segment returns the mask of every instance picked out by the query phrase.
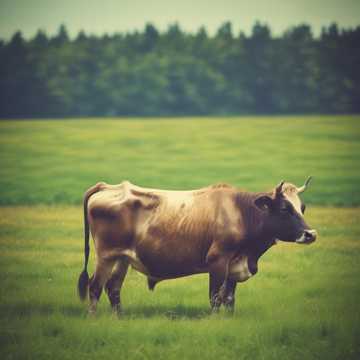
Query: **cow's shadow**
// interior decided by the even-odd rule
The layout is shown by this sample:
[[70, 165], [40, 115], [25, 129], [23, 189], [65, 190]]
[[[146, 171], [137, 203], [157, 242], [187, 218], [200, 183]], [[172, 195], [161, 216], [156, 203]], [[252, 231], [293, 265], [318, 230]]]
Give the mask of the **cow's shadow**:
[[45, 316], [49, 316], [58, 313], [62, 314], [69, 317], [83, 317], [86, 313], [86, 309], [78, 305], [66, 304], [62, 306], [55, 306], [49, 303], [34, 303], [30, 304], [24, 303], [18, 303], [14, 304], [0, 304], [0, 316], [10, 317], [13, 316], [23, 318], [30, 317], [38, 315]]
[[[141, 318], [164, 317], [168, 318], [169, 320], [192, 319], [203, 319], [211, 314], [210, 309], [203, 307], [184, 305], [177, 305], [173, 306], [169, 305], [159, 305], [135, 305], [125, 306], [120, 318]], [[32, 305], [19, 303], [17, 304], [4, 304], [0, 306], [0, 315], [13, 316], [24, 318], [36, 315], [50, 316], [54, 314], [59, 313], [67, 317], [82, 318], [87, 318], [87, 307], [75, 304], [65, 304], [61, 306], [54, 306], [51, 304], [37, 303]], [[102, 307], [98, 309], [98, 316], [111, 316], [111, 311], [110, 307]]]
[[134, 305], [125, 308], [123, 314], [124, 317], [132, 317], [136, 318], [143, 317], [147, 318], [163, 316], [171, 320], [190, 319], [201, 319], [209, 316], [211, 313], [210, 309], [204, 307], [200, 307], [185, 305], [167, 306], [169, 305], [142, 305], [138, 306]]

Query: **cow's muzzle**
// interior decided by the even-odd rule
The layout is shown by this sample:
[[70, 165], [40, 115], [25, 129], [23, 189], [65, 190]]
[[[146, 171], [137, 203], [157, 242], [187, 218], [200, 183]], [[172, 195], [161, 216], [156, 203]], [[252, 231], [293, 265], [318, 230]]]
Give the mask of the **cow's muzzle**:
[[305, 230], [301, 236], [301, 237], [296, 240], [296, 243], [303, 244], [309, 244], [315, 241], [317, 236], [317, 234], [316, 230]]

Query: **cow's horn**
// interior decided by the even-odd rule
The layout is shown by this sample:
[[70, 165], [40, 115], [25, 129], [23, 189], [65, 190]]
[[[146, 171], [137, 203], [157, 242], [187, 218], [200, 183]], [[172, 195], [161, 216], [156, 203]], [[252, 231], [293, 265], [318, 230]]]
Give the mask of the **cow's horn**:
[[305, 182], [304, 185], [298, 188], [297, 189], [298, 193], [301, 193], [305, 191], [309, 184], [312, 179], [312, 178], [310, 175]]
[[277, 186], [275, 190], [275, 195], [277, 196], [281, 194], [283, 185], [284, 185], [285, 181], [283, 179]]

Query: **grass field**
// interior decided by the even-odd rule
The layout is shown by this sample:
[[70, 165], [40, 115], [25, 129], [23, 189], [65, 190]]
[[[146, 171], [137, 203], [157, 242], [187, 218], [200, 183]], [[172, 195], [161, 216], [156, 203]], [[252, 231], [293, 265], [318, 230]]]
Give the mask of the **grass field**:
[[360, 117], [334, 117], [233, 118], [227, 119], [146, 120], [134, 119], [130, 120], [24, 121], [1, 121], [0, 126], [0, 170], [0, 204], [80, 204], [84, 190], [99, 180], [117, 184], [125, 179], [147, 187], [153, 187], [191, 189], [217, 182], [226, 182], [253, 190], [263, 190], [274, 187], [281, 179], [301, 184], [308, 175], [314, 175], [315, 181], [312, 190], [304, 196], [311, 204], [323, 205], [360, 206]]
[[[360, 117], [333, 117], [200, 119], [167, 121], [158, 120], [6, 121], [0, 123], [1, 170], [0, 185], [0, 330], [0, 359], [196, 359], [358, 359], [360, 355], [360, 205]], [[123, 286], [122, 299], [125, 311], [121, 321], [111, 318], [108, 302], [105, 296], [101, 298], [98, 315], [95, 319], [87, 318], [85, 306], [77, 300], [76, 282], [83, 265], [82, 212], [80, 204], [83, 191], [98, 180], [116, 183], [126, 178], [141, 185], [169, 188], [194, 188], [220, 181], [255, 190], [269, 189], [282, 179], [301, 184], [309, 173], [316, 179], [304, 197], [309, 206], [306, 215], [308, 222], [319, 231], [319, 240], [311, 246], [279, 244], [264, 255], [259, 264], [259, 273], [252, 279], [238, 286], [235, 315], [231, 317], [224, 314], [210, 315], [207, 296], [207, 276], [201, 275], [160, 283], [154, 293], [148, 292], [145, 277], [131, 270]], [[92, 246], [91, 264], [95, 258]]]

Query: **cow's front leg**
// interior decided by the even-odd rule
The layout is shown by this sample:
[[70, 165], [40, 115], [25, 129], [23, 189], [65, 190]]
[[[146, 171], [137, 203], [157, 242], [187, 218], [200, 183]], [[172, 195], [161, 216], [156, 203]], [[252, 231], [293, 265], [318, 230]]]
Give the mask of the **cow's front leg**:
[[223, 282], [223, 280], [213, 273], [209, 273], [209, 298], [211, 310], [213, 313], [217, 313], [219, 311], [222, 301], [220, 294], [220, 289]]
[[223, 285], [223, 303], [227, 312], [231, 314], [235, 313], [234, 312], [235, 298], [235, 293], [237, 282], [233, 280], [229, 279], [227, 279], [225, 283]]
[[230, 256], [226, 255], [220, 255], [215, 257], [208, 257], [209, 271], [209, 292], [210, 304], [212, 312], [218, 312], [220, 307], [222, 303], [224, 303], [226, 289], [226, 285], [228, 274], [228, 268], [229, 264]]

